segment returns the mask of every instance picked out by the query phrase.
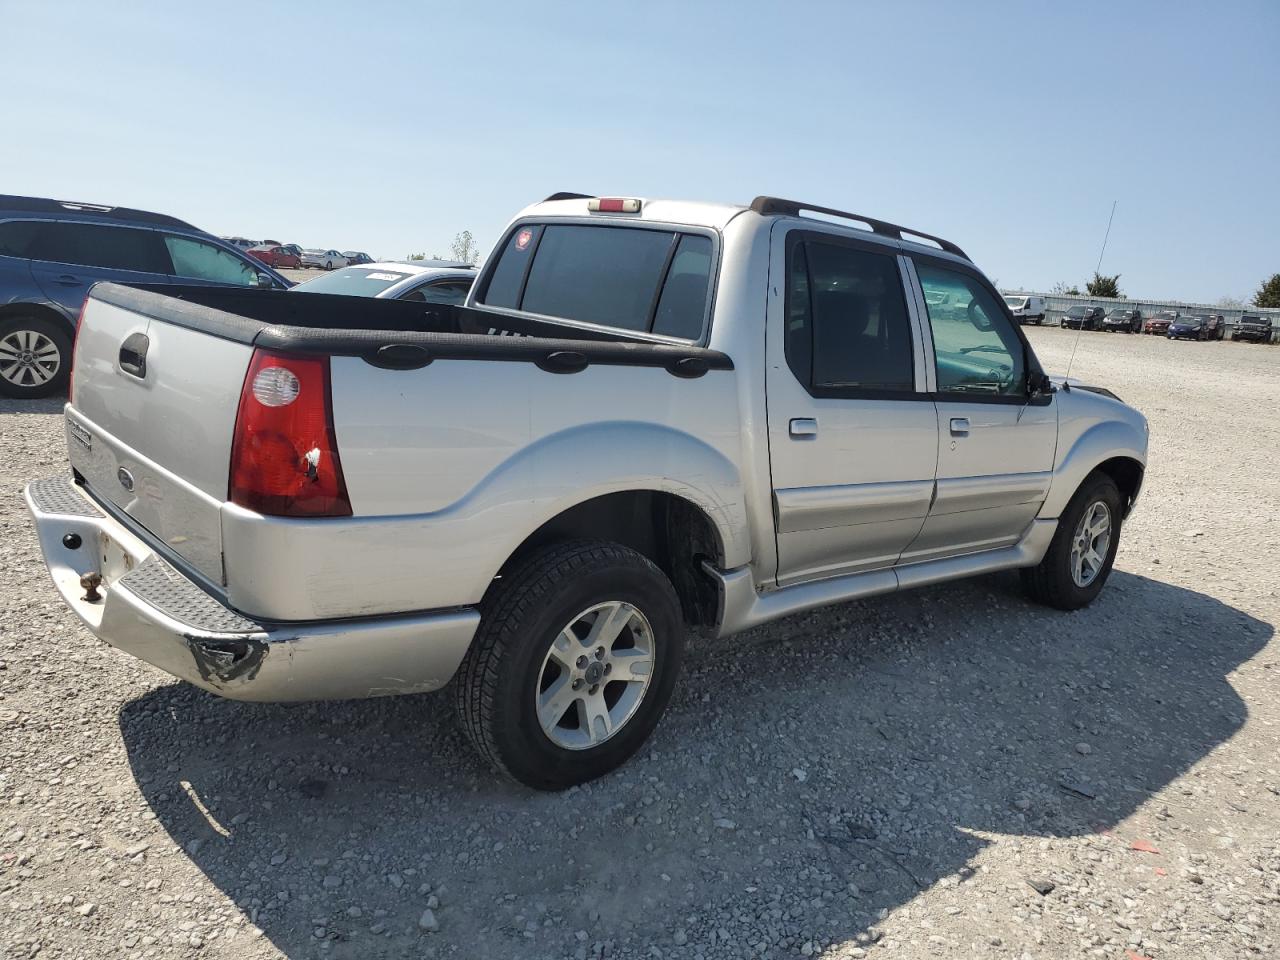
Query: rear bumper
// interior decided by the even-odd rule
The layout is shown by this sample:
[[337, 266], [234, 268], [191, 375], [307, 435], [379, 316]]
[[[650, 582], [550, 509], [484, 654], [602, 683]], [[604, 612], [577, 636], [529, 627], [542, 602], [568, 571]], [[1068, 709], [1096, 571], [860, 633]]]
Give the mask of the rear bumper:
[[[47, 568], [62, 598], [96, 636], [114, 647], [208, 691], [236, 700], [287, 701], [358, 698], [436, 690], [450, 681], [467, 650], [480, 620], [477, 610], [465, 609], [360, 619], [301, 622], [262, 622], [240, 615], [192, 581], [104, 511], [67, 477], [56, 477], [29, 484], [24, 495], [36, 527]], [[102, 576], [101, 599], [88, 601], [79, 578], [89, 572]]]

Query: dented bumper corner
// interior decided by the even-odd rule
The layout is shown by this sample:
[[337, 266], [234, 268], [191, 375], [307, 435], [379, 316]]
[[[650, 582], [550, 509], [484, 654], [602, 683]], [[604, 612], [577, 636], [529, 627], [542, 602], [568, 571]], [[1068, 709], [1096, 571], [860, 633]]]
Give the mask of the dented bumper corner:
[[[173, 567], [118, 521], [110, 516], [67, 477], [29, 485], [24, 495], [36, 526], [47, 567], [63, 599], [94, 634], [107, 643], [192, 684], [231, 699], [273, 702], [357, 698], [434, 690], [448, 683], [464, 656], [480, 620], [474, 608], [360, 619], [281, 623], [256, 621], [226, 607], [222, 600]], [[100, 598], [88, 600], [80, 578], [91, 572], [101, 575]]]

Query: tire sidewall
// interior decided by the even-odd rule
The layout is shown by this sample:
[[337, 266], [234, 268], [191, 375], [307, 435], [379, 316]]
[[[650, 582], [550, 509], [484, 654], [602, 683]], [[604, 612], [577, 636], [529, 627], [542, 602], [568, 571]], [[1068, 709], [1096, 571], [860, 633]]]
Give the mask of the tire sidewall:
[[18, 330], [30, 330], [46, 336], [58, 347], [60, 354], [60, 366], [54, 377], [47, 383], [32, 387], [22, 387], [0, 377], [0, 396], [18, 399], [34, 399], [49, 396], [64, 390], [69, 381], [72, 359], [72, 338], [65, 326], [42, 317], [19, 316], [0, 321], [0, 339]]
[[[511, 773], [524, 782], [555, 788], [592, 779], [610, 771], [631, 756], [651, 734], [669, 701], [683, 659], [684, 627], [674, 590], [658, 569], [649, 563], [649, 571], [629, 564], [607, 563], [565, 582], [552, 600], [522, 626], [519, 641], [499, 668], [495, 715], [496, 725], [515, 734], [501, 758]], [[535, 692], [545, 658], [555, 636], [580, 613], [607, 600], [630, 603], [645, 615], [653, 631], [655, 664], [650, 684], [636, 712], [617, 733], [595, 748], [570, 751], [553, 743], [543, 732], [536, 713]]]
[[[1053, 550], [1054, 577], [1060, 579], [1060, 585], [1073, 608], [1086, 606], [1098, 596], [1108, 579], [1116, 558], [1122, 529], [1121, 496], [1114, 482], [1104, 475], [1095, 475], [1082, 485], [1063, 512], [1059, 529], [1055, 535]], [[1106, 502], [1111, 516], [1111, 537], [1102, 569], [1088, 586], [1082, 588], [1076, 584], [1071, 571], [1071, 547], [1075, 532], [1086, 510], [1100, 500]]]

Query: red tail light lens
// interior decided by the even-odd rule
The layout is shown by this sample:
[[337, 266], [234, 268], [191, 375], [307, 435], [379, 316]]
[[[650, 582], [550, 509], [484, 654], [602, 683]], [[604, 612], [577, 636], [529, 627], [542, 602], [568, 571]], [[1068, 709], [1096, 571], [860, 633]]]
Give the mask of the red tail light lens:
[[75, 400], [75, 368], [74, 361], [79, 334], [83, 321], [89, 298], [86, 296], [79, 313], [77, 317], [70, 354], [66, 361], [71, 365], [69, 373], [68, 398], [70, 404], [74, 406]]
[[246, 375], [239, 404], [232, 448], [229, 499], [239, 505], [267, 515], [299, 517], [327, 517], [350, 516], [352, 512], [338, 454], [332, 414], [329, 358], [300, 357], [256, 350]]

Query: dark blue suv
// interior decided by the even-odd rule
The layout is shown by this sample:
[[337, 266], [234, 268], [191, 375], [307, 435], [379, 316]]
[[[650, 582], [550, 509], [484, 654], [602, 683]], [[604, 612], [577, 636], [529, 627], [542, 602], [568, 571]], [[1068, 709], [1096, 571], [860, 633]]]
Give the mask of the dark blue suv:
[[200, 283], [285, 289], [291, 285], [285, 278], [240, 250], [176, 218], [138, 210], [36, 198], [0, 195], [0, 396], [27, 398], [46, 396], [64, 389], [69, 377], [76, 320], [89, 288], [97, 281]]

